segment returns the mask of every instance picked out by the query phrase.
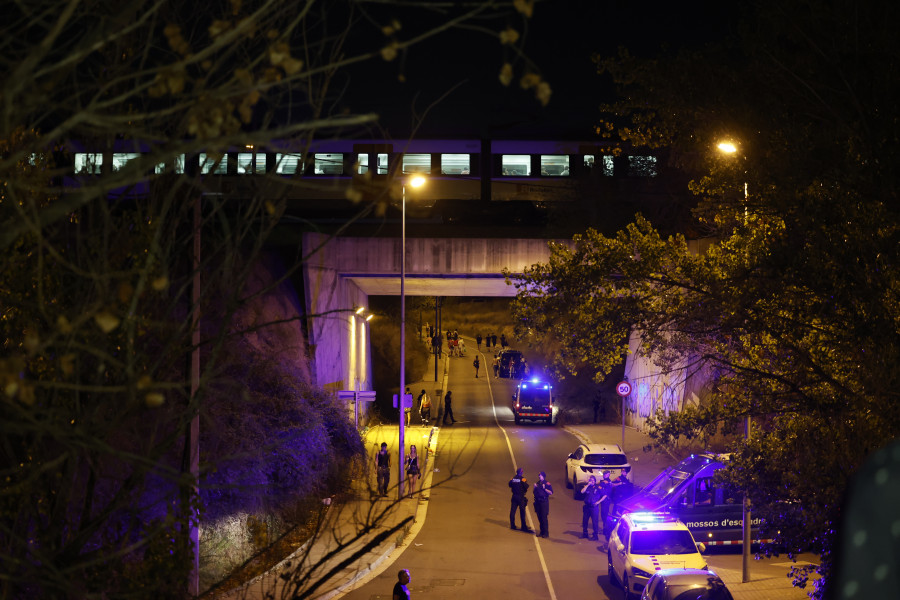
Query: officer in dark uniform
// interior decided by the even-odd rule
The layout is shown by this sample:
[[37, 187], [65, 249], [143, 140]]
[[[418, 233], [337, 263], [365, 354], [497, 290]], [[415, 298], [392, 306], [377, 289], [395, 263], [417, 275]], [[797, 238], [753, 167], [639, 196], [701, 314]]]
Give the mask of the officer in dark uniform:
[[542, 470], [539, 474], [539, 481], [534, 484], [533, 494], [534, 496], [534, 506], [540, 526], [540, 531], [537, 535], [543, 538], [549, 538], [548, 526], [549, 504], [549, 497], [554, 493], [551, 485], [546, 479], [545, 473]]
[[509, 482], [509, 486], [512, 492], [510, 514], [510, 528], [514, 530], [517, 529], [515, 522], [515, 516], [517, 509], [520, 515], [521, 529], [524, 531], [529, 532], [533, 531], [526, 525], [525, 516], [525, 510], [527, 503], [526, 494], [529, 486], [521, 468], [517, 468], [516, 474]]
[[599, 484], [601, 492], [600, 513], [600, 521], [604, 536], [608, 538], [610, 533], [607, 523], [612, 497], [613, 483], [610, 479], [611, 472], [607, 470], [603, 472], [603, 478]]
[[582, 521], [583, 533], [583, 538], [588, 538], [588, 520], [592, 521], [593, 526], [591, 540], [598, 540], [598, 524], [600, 516], [600, 503], [603, 496], [602, 492], [596, 482], [596, 478], [593, 475], [589, 477], [588, 484], [582, 489], [583, 499], [583, 517]]

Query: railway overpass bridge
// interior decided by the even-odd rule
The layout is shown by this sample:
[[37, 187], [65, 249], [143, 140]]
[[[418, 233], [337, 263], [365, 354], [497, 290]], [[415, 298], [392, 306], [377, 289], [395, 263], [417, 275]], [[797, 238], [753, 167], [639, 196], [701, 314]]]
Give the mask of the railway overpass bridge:
[[[355, 312], [359, 307], [368, 308], [368, 297], [374, 295], [400, 295], [400, 238], [371, 238], [331, 237], [323, 234], [305, 233], [302, 240], [302, 252], [306, 260], [303, 267], [308, 338], [318, 384], [328, 389], [371, 390], [371, 354], [367, 322]], [[516, 288], [506, 284], [501, 272], [504, 268], [520, 273], [526, 267], [549, 259], [548, 240], [536, 239], [406, 238], [405, 296], [513, 297]]]

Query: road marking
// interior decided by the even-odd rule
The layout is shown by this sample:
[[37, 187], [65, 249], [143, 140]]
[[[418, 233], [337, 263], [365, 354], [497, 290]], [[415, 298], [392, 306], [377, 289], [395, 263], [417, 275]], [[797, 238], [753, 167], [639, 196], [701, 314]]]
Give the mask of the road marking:
[[[517, 462], [511, 444], [510, 439], [504, 427], [500, 424], [497, 412], [497, 408], [494, 401], [490, 379], [487, 382], [495, 422], [505, 438], [513, 467], [513, 469], [517, 469]], [[557, 600], [557, 598], [545, 559], [543, 555], [539, 541], [539, 537], [536, 534], [533, 539], [544, 575], [547, 585], [551, 600]], [[526, 509], [527, 518], [529, 527], [536, 532], [531, 510]]]

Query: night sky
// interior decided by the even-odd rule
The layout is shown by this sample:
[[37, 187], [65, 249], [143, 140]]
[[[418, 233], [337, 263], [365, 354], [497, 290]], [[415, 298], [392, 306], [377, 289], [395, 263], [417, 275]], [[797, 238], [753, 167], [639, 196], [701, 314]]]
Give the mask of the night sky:
[[[543, 108], [530, 91], [523, 91], [518, 84], [522, 63], [515, 65], [517, 75], [508, 89], [499, 84], [498, 72], [506, 57], [498, 39], [469, 32], [451, 32], [411, 49], [404, 58], [389, 63], [380, 60], [350, 71], [351, 93], [342, 99], [341, 107], [356, 111], [380, 113], [383, 130], [372, 132], [399, 139], [407, 138], [412, 128], [412, 106], [420, 111], [449, 91], [449, 96], [431, 110], [416, 134], [417, 138], [482, 137], [498, 139], [535, 138], [592, 139], [600, 102], [613, 100], [613, 90], [607, 78], [598, 75], [592, 59], [593, 54], [614, 55], [621, 45], [634, 54], [645, 56], [697, 46], [735, 34], [737, 15], [735, 7], [709, 3], [615, 2], [610, 0], [548, 0], [537, 3], [526, 32], [524, 50], [554, 91], [549, 105]], [[518, 30], [522, 23], [509, 22]], [[401, 71], [407, 81], [398, 81]]]

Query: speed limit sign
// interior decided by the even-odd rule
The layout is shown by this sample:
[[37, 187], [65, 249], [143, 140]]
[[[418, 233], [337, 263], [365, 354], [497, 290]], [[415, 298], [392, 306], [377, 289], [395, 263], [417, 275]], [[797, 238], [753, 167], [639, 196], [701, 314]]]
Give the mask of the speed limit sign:
[[622, 397], [626, 397], [631, 393], [632, 389], [631, 384], [627, 381], [623, 381], [618, 383], [616, 387], [616, 393]]

